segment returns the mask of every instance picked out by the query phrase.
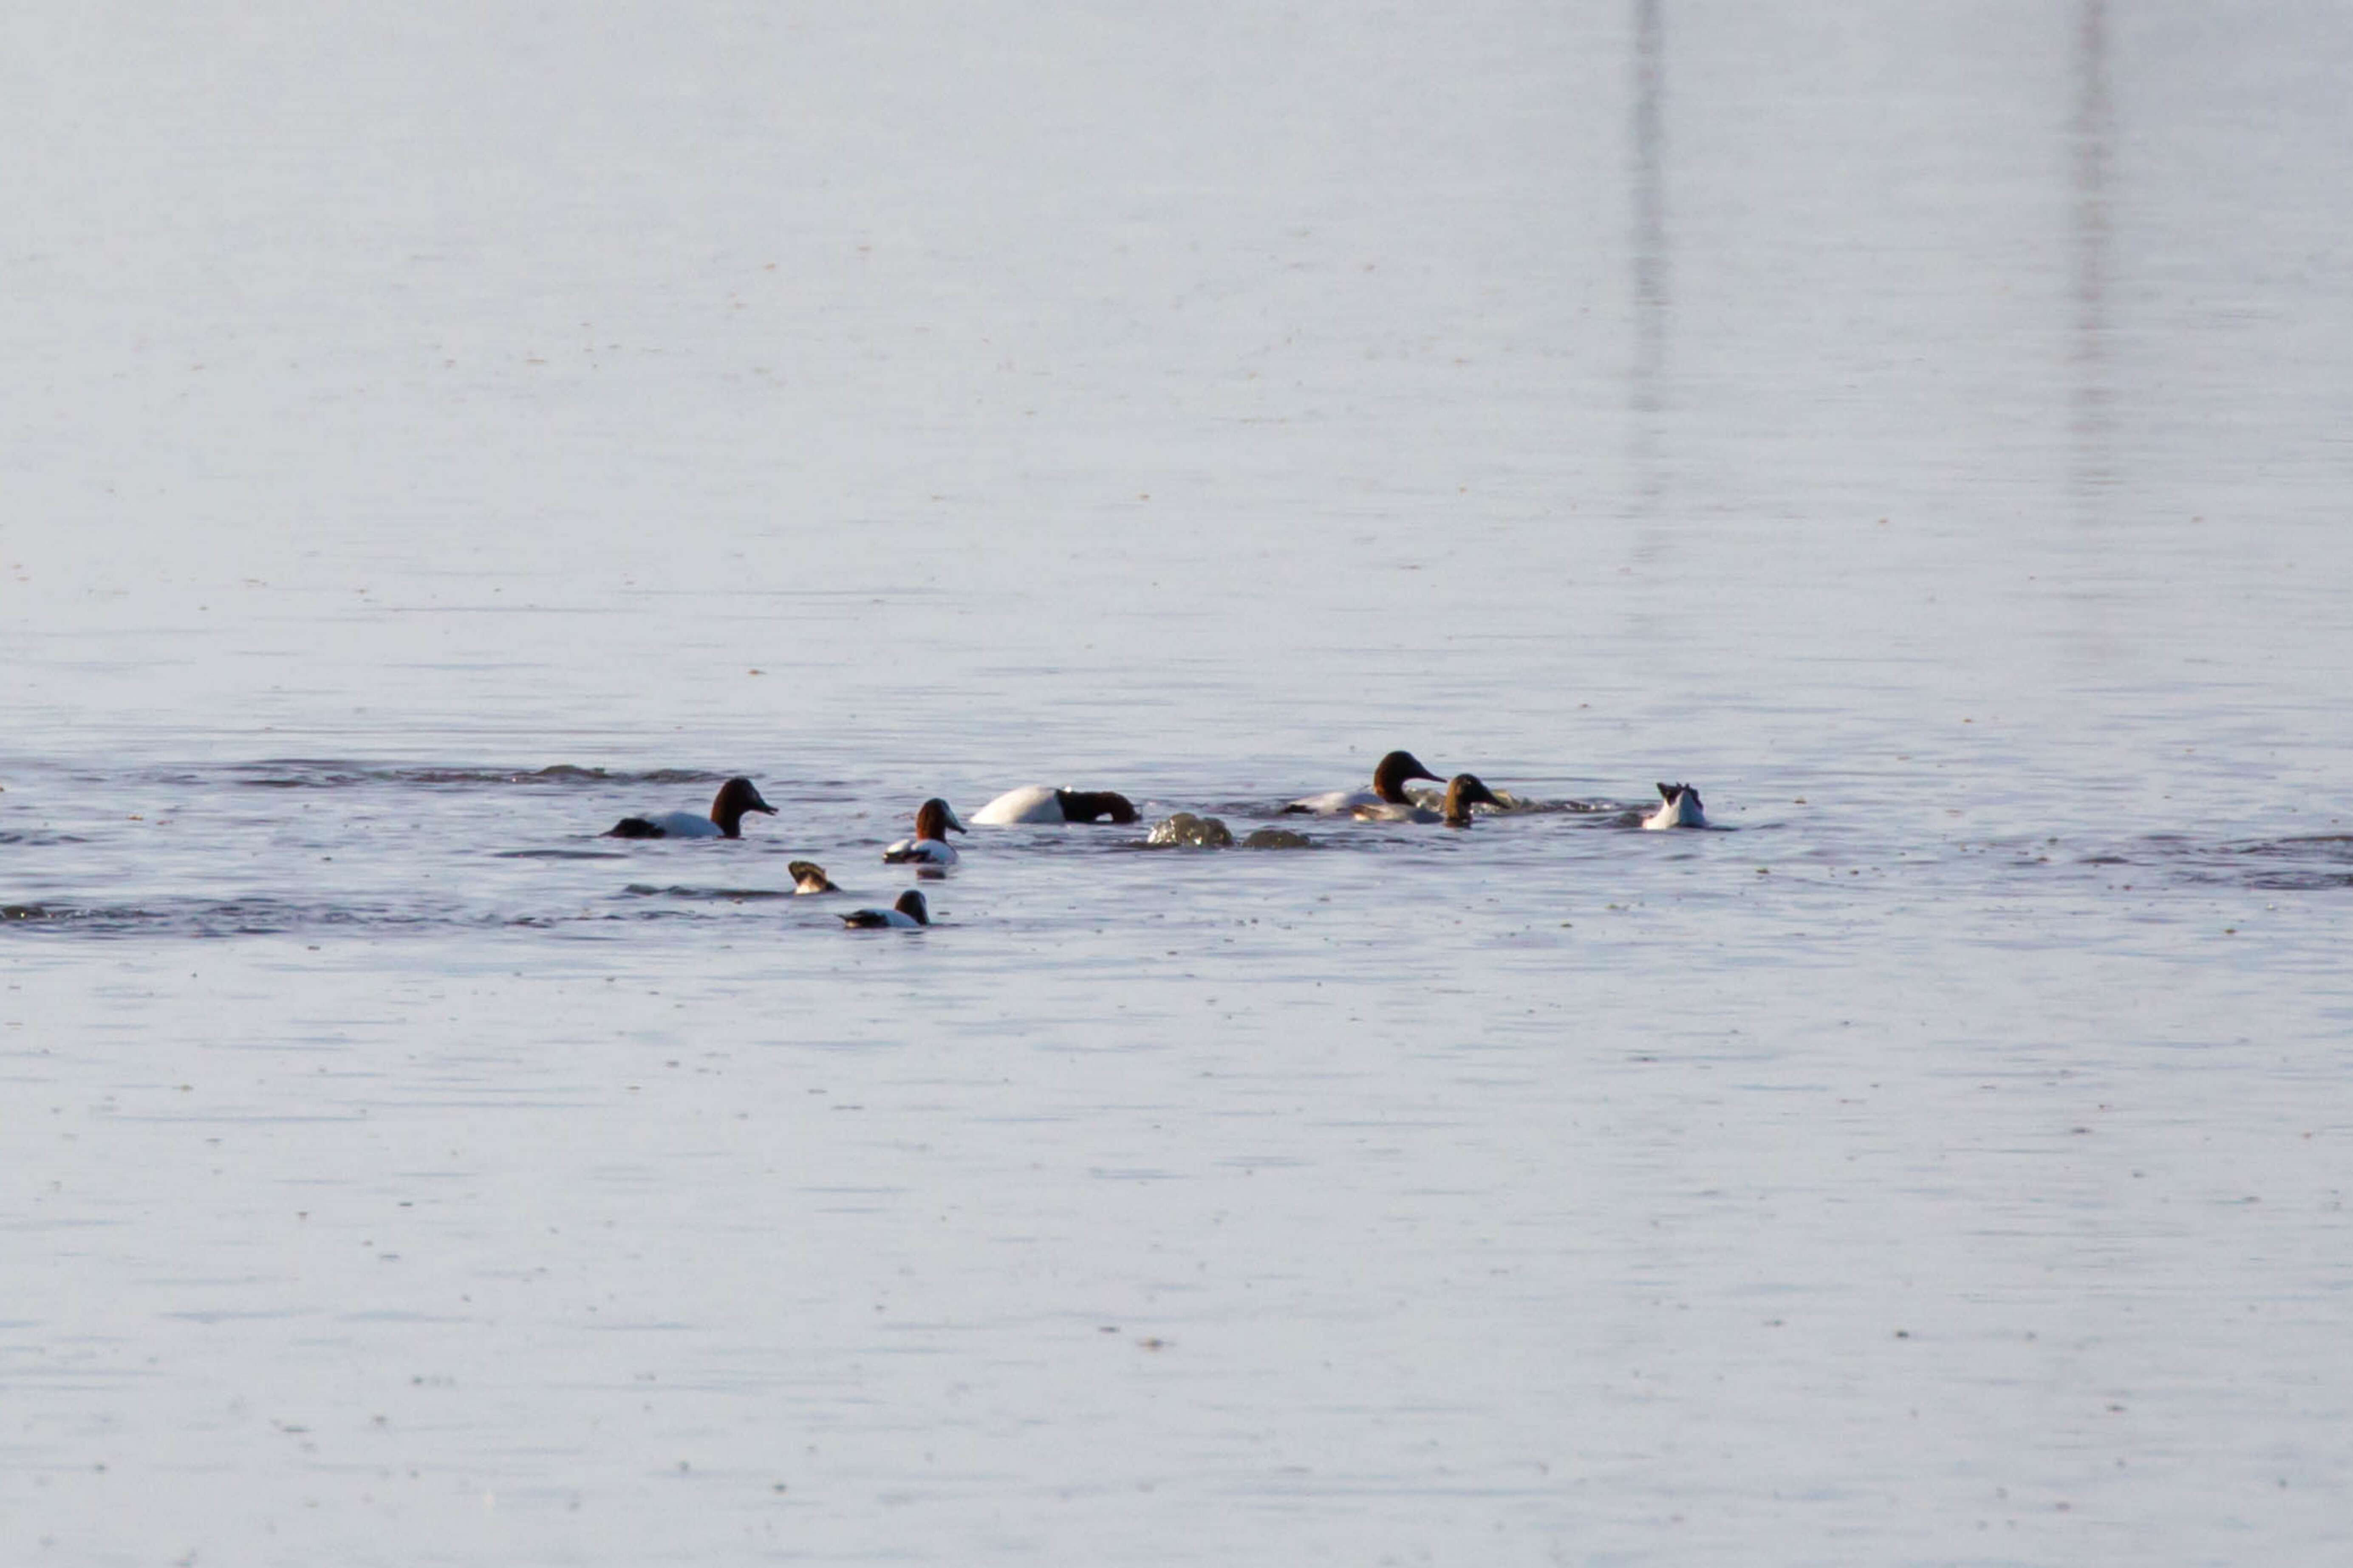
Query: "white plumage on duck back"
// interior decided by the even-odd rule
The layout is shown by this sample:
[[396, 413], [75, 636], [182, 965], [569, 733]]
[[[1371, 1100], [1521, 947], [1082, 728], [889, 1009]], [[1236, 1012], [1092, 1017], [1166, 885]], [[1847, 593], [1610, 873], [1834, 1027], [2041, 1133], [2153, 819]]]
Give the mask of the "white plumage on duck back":
[[996, 797], [975, 813], [974, 823], [986, 826], [1045, 825], [1104, 821], [1121, 825], [1135, 823], [1138, 811], [1126, 796], [1109, 791], [1078, 791], [1032, 784], [1008, 791]]
[[1656, 786], [1664, 803], [1642, 821], [1642, 827], [1654, 830], [1682, 827], [1706, 827], [1700, 795], [1694, 787], [1685, 784], [1659, 783]]

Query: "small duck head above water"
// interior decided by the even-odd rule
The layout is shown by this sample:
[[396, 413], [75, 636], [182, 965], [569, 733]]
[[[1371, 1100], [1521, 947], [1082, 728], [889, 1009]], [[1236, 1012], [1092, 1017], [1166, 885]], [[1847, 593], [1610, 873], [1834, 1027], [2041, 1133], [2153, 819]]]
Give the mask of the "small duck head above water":
[[837, 892], [840, 890], [831, 880], [822, 866], [807, 860], [793, 860], [786, 868], [795, 879], [795, 895], [811, 895]]
[[1394, 805], [1411, 804], [1403, 785], [1409, 780], [1445, 782], [1409, 752], [1393, 751], [1381, 758], [1375, 767], [1372, 788], [1380, 800]]
[[944, 832], [967, 833], [967, 829], [945, 800], [933, 797], [923, 803], [915, 815], [915, 836], [917, 839], [927, 839], [944, 842]]
[[724, 837], [740, 838], [742, 819], [748, 813], [776, 815], [776, 808], [766, 803], [749, 777], [733, 777], [723, 784], [714, 799], [710, 816]]
[[1678, 827], [1704, 827], [1707, 826], [1704, 814], [1702, 800], [1696, 789], [1687, 784], [1659, 783], [1656, 786], [1662, 799], [1663, 805], [1642, 821], [1645, 829], [1667, 829]]
[[1475, 775], [1461, 773], [1449, 781], [1445, 791], [1442, 821], [1449, 826], [1467, 826], [1472, 821], [1472, 807], [1476, 805], [1488, 805], [1501, 808], [1504, 803]]

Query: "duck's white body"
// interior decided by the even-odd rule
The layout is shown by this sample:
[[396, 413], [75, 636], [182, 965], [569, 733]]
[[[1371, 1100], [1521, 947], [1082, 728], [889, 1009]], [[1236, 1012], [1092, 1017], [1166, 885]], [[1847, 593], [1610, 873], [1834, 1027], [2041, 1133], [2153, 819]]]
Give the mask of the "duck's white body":
[[650, 815], [643, 819], [658, 831], [658, 836], [666, 838], [710, 838], [724, 837], [720, 826], [707, 816], [685, 811], [674, 811], [657, 815]]
[[1115, 825], [1132, 824], [1139, 820], [1135, 805], [1128, 797], [1113, 791], [1079, 790], [1032, 784], [1009, 791], [994, 799], [976, 814], [975, 821], [988, 826], [1091, 824], [1104, 820]]
[[1700, 795], [1691, 785], [1662, 784], [1658, 785], [1663, 804], [1642, 821], [1642, 827], [1649, 830], [1704, 827], [1707, 826]]
[[1409, 752], [1398, 751], [1386, 753], [1375, 766], [1370, 787], [1330, 792], [1296, 799], [1284, 807], [1285, 812], [1331, 816], [1356, 815], [1366, 808], [1395, 807], [1410, 809], [1413, 805], [1404, 787], [1409, 781], [1419, 779], [1438, 783], [1446, 782]]
[[1067, 821], [1060, 804], [1060, 792], [1051, 786], [1033, 785], [1009, 790], [992, 800], [975, 813], [973, 820], [980, 825], [999, 826], [1031, 824], [1059, 825]]
[[1288, 811], [1326, 816], [1356, 815], [1367, 810], [1392, 808], [1371, 788], [1329, 792], [1293, 801], [1284, 808]]
[[764, 800], [749, 777], [731, 777], [719, 790], [707, 816], [681, 811], [624, 818], [604, 836], [629, 839], [692, 838], [740, 838], [743, 819], [748, 812], [775, 816], [776, 810]]
[[1369, 798], [1367, 803], [1352, 807], [1345, 814], [1359, 821], [1427, 824], [1443, 821], [1443, 813], [1420, 805], [1398, 805]]

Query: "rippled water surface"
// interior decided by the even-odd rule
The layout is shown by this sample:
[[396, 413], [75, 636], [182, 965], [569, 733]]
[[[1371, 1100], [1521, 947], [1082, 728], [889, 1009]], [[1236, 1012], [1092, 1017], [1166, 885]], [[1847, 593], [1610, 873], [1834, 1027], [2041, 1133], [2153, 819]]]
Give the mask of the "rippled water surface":
[[[30, 1563], [2321, 1563], [2353, 1552], [2348, 919], [2353, 902], [2347, 158], [2353, 38], [2332, 6], [1631, 5], [1605, 8], [976, 12], [413, 6], [378, 16], [39, 5], [6, 26], [3, 199], [0, 632], [0, 1559]], [[930, 795], [962, 808], [1035, 781], [1125, 791], [1144, 824], [973, 829], [923, 932], [845, 932], [835, 915], [915, 883], [880, 855]], [[1463, 830], [1280, 816], [1401, 745], [1515, 802]], [[730, 843], [603, 838], [625, 814], [702, 807], [736, 773], [778, 807]], [[1179, 809], [1307, 834], [1288, 850], [1148, 848], [1147, 826]], [[1700, 785], [1715, 831], [1644, 833], [1631, 817], [1675, 781]], [[792, 897], [802, 858], [849, 892]]]

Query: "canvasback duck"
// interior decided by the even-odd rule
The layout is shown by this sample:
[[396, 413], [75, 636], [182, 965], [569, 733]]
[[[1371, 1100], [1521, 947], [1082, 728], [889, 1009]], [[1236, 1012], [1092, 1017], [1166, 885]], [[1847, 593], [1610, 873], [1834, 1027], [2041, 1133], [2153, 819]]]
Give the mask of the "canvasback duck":
[[1359, 820], [1439, 823], [1456, 827], [1467, 826], [1472, 819], [1472, 807], [1482, 804], [1502, 807], [1503, 803], [1474, 775], [1463, 773], [1448, 781], [1441, 811], [1416, 803], [1399, 805], [1386, 803], [1356, 808], [1350, 814]]
[[944, 800], [935, 798], [924, 801], [916, 813], [914, 837], [892, 844], [882, 853], [885, 863], [911, 863], [938, 867], [954, 866], [958, 860], [957, 851], [944, 839], [945, 831], [965, 832], [968, 831]]
[[1409, 806], [1413, 804], [1403, 786], [1408, 780], [1444, 781], [1409, 752], [1397, 750], [1383, 756], [1375, 768], [1371, 789], [1336, 791], [1298, 799], [1283, 807], [1284, 812], [1333, 816], [1348, 815], [1363, 807]]
[[1137, 809], [1128, 798], [1115, 792], [1068, 790], [1033, 784], [1011, 790], [988, 802], [975, 814], [974, 823], [989, 826], [1110, 822], [1121, 826], [1138, 821]]
[[881, 928], [908, 929], [928, 926], [931, 922], [925, 900], [921, 890], [910, 889], [901, 895], [892, 907], [888, 909], [860, 909], [839, 915], [846, 928], [854, 929]]
[[749, 778], [731, 778], [720, 788], [707, 817], [682, 811], [650, 816], [626, 817], [603, 836], [631, 839], [741, 837], [741, 821], [748, 812], [776, 815], [777, 810], [764, 800]]
[[1696, 789], [1686, 784], [1659, 783], [1656, 786], [1662, 799], [1663, 805], [1642, 821], [1643, 828], [1656, 830], [1681, 827], [1699, 828], [1708, 826], [1704, 816], [1701, 798]]
[[822, 866], [807, 860], [795, 860], [788, 863], [788, 871], [795, 879], [795, 896], [831, 893], [841, 890], [832, 882]]

